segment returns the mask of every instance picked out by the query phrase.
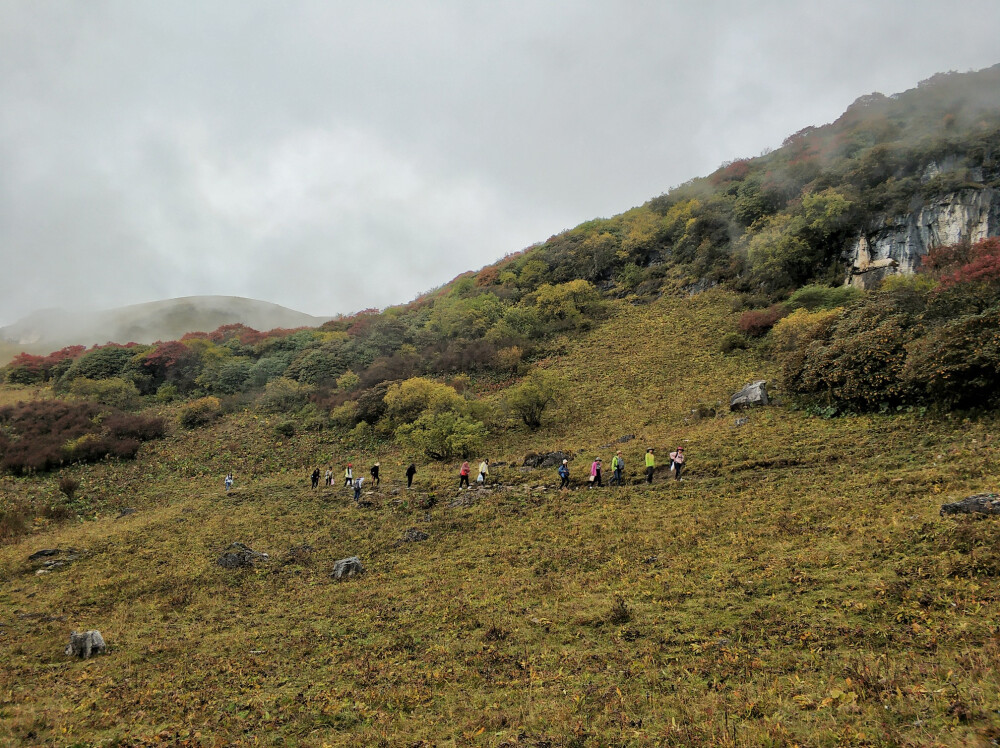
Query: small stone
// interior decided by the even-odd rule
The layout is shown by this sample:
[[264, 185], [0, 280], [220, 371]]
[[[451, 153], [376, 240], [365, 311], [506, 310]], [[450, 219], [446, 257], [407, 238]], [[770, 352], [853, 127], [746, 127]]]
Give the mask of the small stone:
[[428, 533], [422, 531], [415, 528], [408, 528], [403, 536], [403, 542], [419, 542], [427, 540], [429, 537]]
[[251, 568], [259, 561], [267, 561], [270, 556], [266, 553], [258, 552], [239, 542], [234, 542], [227, 549], [217, 560], [217, 564], [225, 568]]
[[331, 577], [335, 579], [340, 580], [364, 574], [365, 570], [359, 558], [355, 556], [336, 561]]

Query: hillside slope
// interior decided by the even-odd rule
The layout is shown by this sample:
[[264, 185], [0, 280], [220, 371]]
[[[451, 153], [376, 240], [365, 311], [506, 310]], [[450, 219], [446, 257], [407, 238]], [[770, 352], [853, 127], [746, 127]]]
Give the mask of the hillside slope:
[[68, 345], [98, 345], [111, 341], [121, 343], [151, 343], [158, 340], [175, 340], [189, 332], [214, 330], [222, 325], [241, 324], [260, 330], [279, 328], [316, 327], [329, 319], [310, 315], [267, 302], [238, 297], [218, 296], [197, 296], [157, 301], [95, 312], [52, 310], [37, 312], [6, 327], [0, 327], [0, 363], [4, 363], [23, 350], [36, 353], [47, 353]]
[[[605, 325], [561, 343], [562, 355], [542, 363], [565, 381], [561, 403], [536, 433], [509, 427], [489, 444], [498, 489], [456, 492], [457, 465], [419, 465], [415, 492], [398, 491], [409, 455], [388, 447], [360, 449], [347, 438], [322, 432], [276, 437], [273, 418], [249, 410], [144, 447], [140, 462], [74, 467], [86, 521], [45, 526], [0, 550], [0, 745], [434, 745], [931, 745], [986, 744], [1000, 736], [1000, 678], [997, 674], [1000, 550], [993, 522], [958, 522], [937, 516], [941, 501], [997, 487], [997, 419], [932, 419], [913, 413], [821, 419], [779, 406], [753, 412], [740, 428], [729, 414], [696, 420], [690, 409], [722, 400], [748, 379], [772, 373], [752, 352], [720, 355], [717, 337], [735, 323], [731, 296], [714, 292], [635, 307], [622, 303]], [[344, 489], [307, 488], [312, 466], [367, 465], [380, 458], [386, 480], [358, 509]], [[630, 486], [588, 491], [581, 476], [595, 454], [609, 462], [619, 436], [636, 435], [624, 443]], [[575, 491], [559, 493], [553, 471], [517, 468], [526, 451], [572, 449]], [[81, 663], [62, 656], [69, 630], [101, 629], [110, 654]], [[225, 570], [213, 562], [235, 540], [272, 556], [252, 571]], [[0, 479], [2, 499], [56, 496], [55, 477]], [[80, 558], [40, 575], [28, 555], [43, 548], [75, 549]], [[683, 483], [670, 482], [664, 452], [680, 442], [689, 448], [689, 474]], [[329, 578], [335, 559], [359, 555], [369, 573], [341, 583]], [[652, 488], [636, 482], [645, 446], [659, 447], [660, 468]], [[225, 496], [220, 478], [234, 469], [237, 489]], [[428, 533], [425, 542], [402, 542], [408, 527]], [[489, 380], [472, 382], [489, 398]]]

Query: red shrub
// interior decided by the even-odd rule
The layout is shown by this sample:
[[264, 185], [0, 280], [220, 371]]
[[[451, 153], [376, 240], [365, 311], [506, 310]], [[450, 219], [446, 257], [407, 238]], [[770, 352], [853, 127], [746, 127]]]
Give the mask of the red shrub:
[[782, 318], [788, 313], [785, 307], [780, 304], [776, 304], [764, 310], [751, 310], [743, 313], [738, 324], [739, 330], [746, 335], [753, 337], [760, 337], [764, 335]]

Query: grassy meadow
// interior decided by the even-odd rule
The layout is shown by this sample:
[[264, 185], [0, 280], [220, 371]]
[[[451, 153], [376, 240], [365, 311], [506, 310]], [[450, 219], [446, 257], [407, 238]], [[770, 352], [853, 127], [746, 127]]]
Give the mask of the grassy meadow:
[[[392, 447], [357, 449], [330, 431], [278, 438], [274, 418], [247, 410], [200, 431], [173, 429], [166, 440], [146, 444], [135, 463], [106, 463], [66, 470], [82, 484], [73, 505], [81, 519], [39, 519], [28, 534], [0, 543], [0, 746], [282, 745], [537, 746], [865, 746], [994, 745], [1000, 738], [1000, 537], [997, 522], [939, 518], [940, 503], [998, 488], [998, 419], [987, 415], [926, 416], [914, 412], [822, 419], [782, 405], [751, 411], [747, 425], [735, 426], [727, 398], [745, 382], [775, 374], [754, 351], [719, 354], [718, 342], [737, 317], [726, 294], [712, 292], [637, 306], [622, 303], [611, 318], [541, 364], [567, 383], [561, 398], [536, 433], [510, 426], [491, 436], [494, 488], [457, 492], [457, 466], [419, 463], [414, 491], [405, 491], [402, 473], [412, 456]], [[0, 479], [2, 505], [58, 500], [57, 476]], [[348, 459], [366, 469], [381, 460], [384, 483], [358, 508], [336, 480]], [[619, 447], [627, 458], [627, 487], [587, 490], [584, 478], [594, 455], [609, 463]], [[574, 491], [558, 492], [556, 471], [519, 468], [526, 453], [571, 450]], [[110, 651], [86, 662], [63, 656], [70, 630], [100, 629]], [[214, 561], [235, 540], [271, 556], [251, 571], [223, 569]], [[73, 549], [76, 560], [45, 574], [27, 556], [43, 548]], [[369, 569], [365, 576], [337, 582], [330, 577], [335, 560], [354, 555]], [[679, 444], [689, 453], [685, 481], [672, 481], [665, 454]], [[656, 447], [660, 465], [652, 487], [640, 482], [644, 448]], [[333, 465], [336, 486], [310, 490], [308, 474]], [[0, 389], [0, 405], [45, 392]], [[495, 385], [472, 382], [483, 398], [500, 397]], [[410, 527], [428, 533], [424, 542], [403, 541]], [[236, 488], [225, 495], [221, 478], [232, 469]], [[691, 409], [717, 406], [718, 417], [698, 417]]]

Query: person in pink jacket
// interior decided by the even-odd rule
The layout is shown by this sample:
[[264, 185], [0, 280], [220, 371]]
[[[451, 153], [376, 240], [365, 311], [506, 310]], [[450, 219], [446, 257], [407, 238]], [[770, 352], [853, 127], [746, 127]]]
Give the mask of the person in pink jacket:
[[675, 451], [670, 453], [670, 457], [672, 461], [675, 475], [675, 479], [679, 481], [682, 480], [681, 476], [682, 470], [685, 460], [684, 451], [684, 447], [678, 447]]
[[591, 469], [591, 487], [597, 486], [598, 487], [602, 487], [602, 466], [600, 458], [596, 458], [592, 464]]
[[467, 489], [469, 486], [469, 476], [471, 468], [468, 461], [464, 461], [461, 466], [460, 471], [460, 482], [459, 489], [463, 488], [463, 484]]

